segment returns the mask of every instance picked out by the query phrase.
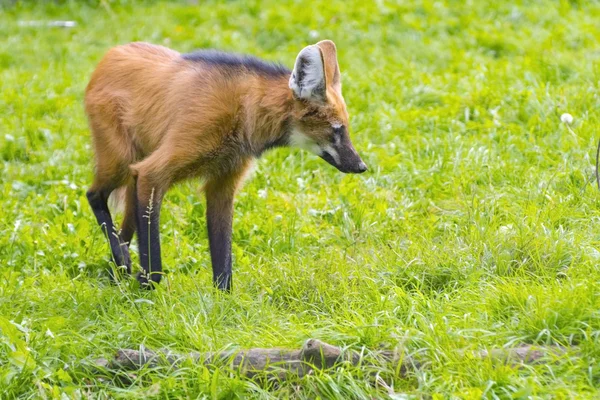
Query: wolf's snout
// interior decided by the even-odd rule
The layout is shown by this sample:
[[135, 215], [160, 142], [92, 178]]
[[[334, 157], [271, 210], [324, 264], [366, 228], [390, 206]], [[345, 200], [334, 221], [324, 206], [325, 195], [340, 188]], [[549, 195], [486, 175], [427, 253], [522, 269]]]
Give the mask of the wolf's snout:
[[362, 173], [368, 170], [368, 168], [366, 164], [362, 161], [358, 164], [356, 171], [358, 173]]

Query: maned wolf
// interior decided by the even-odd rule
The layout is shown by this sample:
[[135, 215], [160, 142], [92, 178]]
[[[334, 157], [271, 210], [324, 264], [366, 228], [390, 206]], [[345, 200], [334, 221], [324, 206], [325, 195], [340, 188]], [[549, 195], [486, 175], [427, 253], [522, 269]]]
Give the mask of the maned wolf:
[[[362, 173], [368, 169], [350, 142], [347, 111], [343, 97], [335, 44], [327, 40], [305, 47], [297, 56], [293, 70], [252, 57], [207, 50], [184, 54], [159, 46], [143, 43], [133, 43], [112, 48], [99, 63], [86, 89], [85, 107], [93, 137], [96, 161], [95, 180], [86, 195], [97, 219], [108, 238], [115, 263], [132, 273], [128, 244], [137, 230], [141, 266], [144, 272], [137, 276], [143, 286], [160, 282], [162, 274], [159, 229], [159, 217], [162, 198], [171, 185], [186, 178], [197, 177], [203, 180], [207, 203], [207, 222], [214, 283], [220, 289], [230, 290], [232, 282], [231, 236], [234, 195], [252, 164], [265, 150], [282, 146], [297, 146], [313, 152], [344, 173]], [[121, 187], [124, 191], [125, 213], [121, 232], [116, 232], [107, 203], [110, 194]]]

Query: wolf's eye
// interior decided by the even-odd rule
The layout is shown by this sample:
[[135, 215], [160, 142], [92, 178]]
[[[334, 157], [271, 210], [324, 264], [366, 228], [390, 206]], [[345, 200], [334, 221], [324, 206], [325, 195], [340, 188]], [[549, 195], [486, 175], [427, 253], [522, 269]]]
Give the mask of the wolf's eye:
[[313, 117], [318, 115], [319, 111], [320, 110], [314, 109], [313, 109], [304, 114], [303, 118], [308, 118]]
[[343, 125], [337, 125], [332, 127], [333, 128], [332, 141], [335, 143], [339, 143], [339, 141], [341, 141], [345, 128]]

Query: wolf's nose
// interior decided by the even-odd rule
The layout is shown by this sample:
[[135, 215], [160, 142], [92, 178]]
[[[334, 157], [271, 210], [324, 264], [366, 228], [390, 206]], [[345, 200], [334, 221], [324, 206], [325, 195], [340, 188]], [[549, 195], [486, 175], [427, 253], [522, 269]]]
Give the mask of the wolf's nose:
[[358, 164], [357, 168], [357, 172], [360, 173], [362, 173], [366, 171], [367, 171], [368, 168], [366, 164], [362, 161]]

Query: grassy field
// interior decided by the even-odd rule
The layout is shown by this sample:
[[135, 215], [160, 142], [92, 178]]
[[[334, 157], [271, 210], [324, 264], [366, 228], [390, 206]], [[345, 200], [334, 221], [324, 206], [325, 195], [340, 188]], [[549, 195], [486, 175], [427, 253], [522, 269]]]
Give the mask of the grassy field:
[[[593, 180], [600, 96], [600, 6], [597, 2], [571, 1], [504, 2], [500, 1], [319, 1], [307, 2], [243, 1], [187, 3], [32, 2], [0, 7], [0, 398], [199, 398], [384, 398], [394, 391], [396, 398], [599, 398], [600, 392], [600, 195]], [[92, 150], [82, 102], [84, 88], [96, 63], [110, 46], [140, 39], [185, 51], [208, 46], [253, 54], [291, 66], [299, 49], [326, 37], [337, 42], [354, 143], [371, 170], [361, 176], [343, 175], [315, 156], [286, 148], [267, 153], [237, 199], [234, 226], [234, 292], [228, 296], [212, 289], [203, 197], [198, 194], [199, 183], [190, 181], [169, 191], [163, 210], [163, 254], [168, 277], [155, 292], [142, 292], [132, 280], [116, 286], [108, 280], [109, 249], [84, 196], [92, 178]], [[310, 337], [356, 349], [400, 346], [429, 363], [428, 368], [404, 377], [385, 364], [377, 369], [390, 389], [377, 384], [367, 369], [346, 367], [284, 382], [261, 382], [240, 378], [235, 372], [194, 367], [142, 371], [130, 382], [100, 378], [88, 370], [96, 357], [110, 357], [120, 347], [167, 347], [178, 351], [280, 346], [297, 348]], [[519, 368], [455, 355], [459, 349], [478, 350], [521, 344], [578, 346], [547, 364]], [[73, 28], [31, 27], [19, 21], [74, 20]], [[562, 112], [574, 115], [570, 126], [560, 122]]]

